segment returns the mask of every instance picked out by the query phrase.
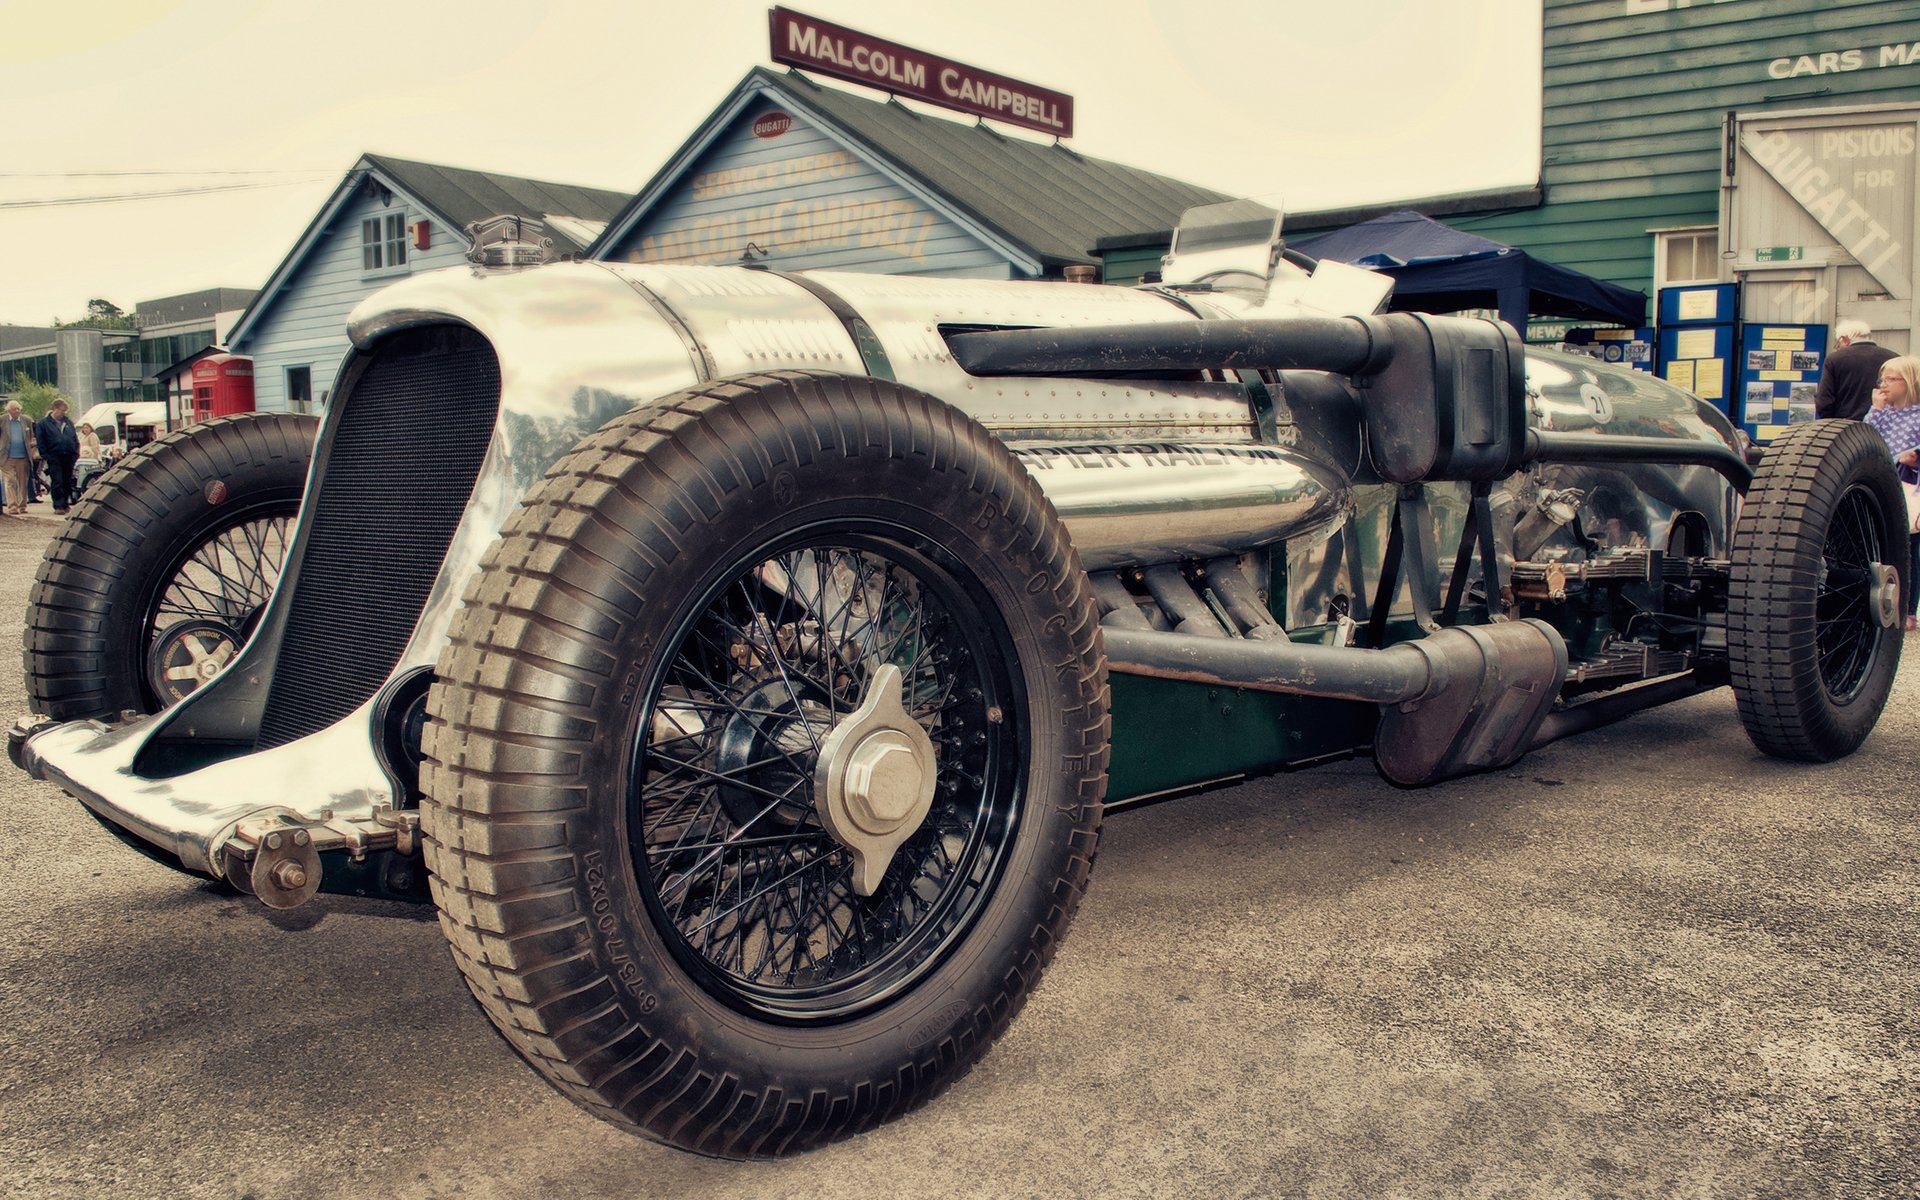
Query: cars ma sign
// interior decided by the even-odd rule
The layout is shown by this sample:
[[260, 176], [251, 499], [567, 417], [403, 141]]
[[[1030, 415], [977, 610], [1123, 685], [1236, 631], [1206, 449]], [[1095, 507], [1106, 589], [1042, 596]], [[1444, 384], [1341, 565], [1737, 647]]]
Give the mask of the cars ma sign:
[[890, 42], [780, 7], [770, 10], [771, 58], [776, 62], [908, 96], [948, 108], [1063, 137], [1073, 135], [1073, 97]]

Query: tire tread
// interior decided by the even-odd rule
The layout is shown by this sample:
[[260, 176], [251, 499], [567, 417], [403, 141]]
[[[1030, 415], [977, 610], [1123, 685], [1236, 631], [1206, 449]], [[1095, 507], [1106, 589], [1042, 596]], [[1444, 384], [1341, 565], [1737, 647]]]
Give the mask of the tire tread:
[[[1882, 630], [1859, 694], [1845, 705], [1836, 704], [1822, 680], [1813, 601], [1822, 575], [1826, 534], [1847, 489], [1858, 482], [1872, 489], [1884, 512], [1899, 514], [1898, 528], [1904, 529], [1905, 508], [1884, 442], [1872, 428], [1856, 421], [1823, 420], [1791, 426], [1771, 443], [1744, 501], [1732, 544], [1727, 617], [1728, 660], [1739, 716], [1753, 743], [1765, 753], [1782, 759], [1823, 762], [1851, 753], [1870, 732], [1886, 700], [1902, 646], [1898, 628]], [[1903, 544], [1892, 554], [1903, 594], [1915, 582], [1907, 578], [1907, 558]]]

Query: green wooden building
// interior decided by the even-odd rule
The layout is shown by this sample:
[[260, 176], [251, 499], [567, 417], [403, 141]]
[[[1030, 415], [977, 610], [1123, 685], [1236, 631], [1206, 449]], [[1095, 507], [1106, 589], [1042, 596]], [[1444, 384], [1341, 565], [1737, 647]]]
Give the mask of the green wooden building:
[[1541, 197], [1539, 206], [1440, 218], [1462, 229], [1520, 246], [1539, 257], [1648, 293], [1673, 284], [1738, 281], [1746, 284], [1746, 320], [1821, 323], [1858, 315], [1881, 331], [1883, 343], [1905, 351], [1914, 344], [1911, 280], [1916, 228], [1914, 145], [1920, 113], [1920, 4], [1904, 0], [1546, 0]]
[[[1828, 324], [1846, 317], [1862, 318], [1895, 350], [1920, 349], [1911, 289], [1920, 216], [1915, 194], [1915, 145], [1920, 129], [1920, 4], [1913, 0], [1544, 0], [1543, 160], [1538, 187], [1497, 193], [1401, 199], [1375, 206], [1287, 216], [1291, 240], [1409, 207], [1464, 230], [1523, 248], [1536, 257], [1647, 293], [1651, 303], [1662, 286], [1739, 281], [1744, 320]], [[1165, 248], [1166, 230], [1101, 241], [1109, 282], [1137, 278]], [[1554, 340], [1551, 322], [1534, 322], [1532, 340]]]

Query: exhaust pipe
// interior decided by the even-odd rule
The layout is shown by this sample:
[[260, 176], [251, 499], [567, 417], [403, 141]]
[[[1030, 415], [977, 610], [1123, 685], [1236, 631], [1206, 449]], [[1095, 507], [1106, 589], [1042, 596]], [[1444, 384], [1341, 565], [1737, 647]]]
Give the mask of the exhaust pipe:
[[1205, 321], [1166, 324], [1002, 330], [951, 334], [946, 340], [957, 364], [971, 375], [1073, 375], [1164, 370], [1243, 369], [1309, 369], [1351, 374], [1382, 366], [1394, 352], [1393, 326], [1382, 318], [1357, 316]]
[[1373, 702], [1382, 708], [1374, 748], [1377, 769], [1391, 782], [1410, 787], [1511, 764], [1533, 746], [1569, 669], [1566, 645], [1556, 630], [1544, 621], [1530, 619], [1483, 626], [1455, 626], [1383, 649], [1333, 647], [1280, 640], [1220, 639], [1126, 628], [1103, 628], [1110, 671], [1322, 698]]

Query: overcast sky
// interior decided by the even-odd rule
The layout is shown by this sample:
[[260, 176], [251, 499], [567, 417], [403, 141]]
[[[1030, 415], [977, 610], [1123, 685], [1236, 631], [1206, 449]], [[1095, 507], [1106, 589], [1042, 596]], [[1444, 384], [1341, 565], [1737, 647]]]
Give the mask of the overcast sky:
[[[636, 192], [754, 64], [768, 64], [767, 7], [757, 0], [429, 2], [388, 0], [0, 0], [0, 323], [37, 325], [80, 317], [93, 296], [122, 305], [212, 286], [260, 287], [362, 151]], [[1076, 149], [1296, 211], [1535, 183], [1540, 163], [1541, 0], [1136, 0], [792, 0], [798, 11], [1075, 96]], [[192, 194], [81, 203], [89, 198], [213, 188]]]

